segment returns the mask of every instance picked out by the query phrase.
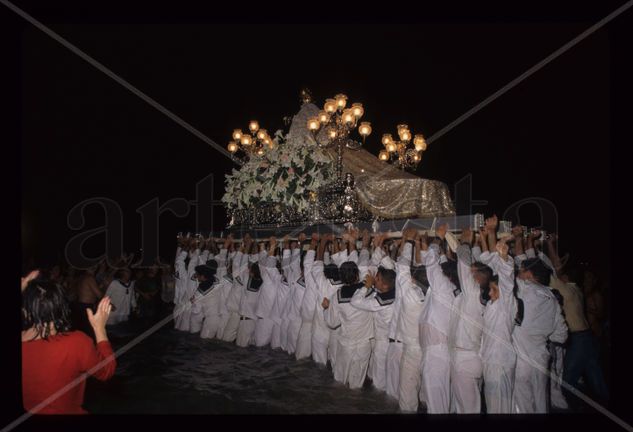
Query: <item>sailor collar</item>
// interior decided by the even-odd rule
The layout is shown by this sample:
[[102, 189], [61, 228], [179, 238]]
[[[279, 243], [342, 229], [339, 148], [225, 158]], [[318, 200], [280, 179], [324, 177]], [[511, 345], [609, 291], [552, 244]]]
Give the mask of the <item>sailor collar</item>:
[[381, 293], [377, 291], [375, 297], [378, 303], [382, 306], [387, 306], [393, 304], [395, 300], [395, 288], [385, 293]]
[[349, 285], [345, 285], [340, 288], [337, 292], [337, 297], [339, 304], [344, 303], [349, 303], [353, 296], [356, 291], [364, 286], [364, 282], [359, 282]]

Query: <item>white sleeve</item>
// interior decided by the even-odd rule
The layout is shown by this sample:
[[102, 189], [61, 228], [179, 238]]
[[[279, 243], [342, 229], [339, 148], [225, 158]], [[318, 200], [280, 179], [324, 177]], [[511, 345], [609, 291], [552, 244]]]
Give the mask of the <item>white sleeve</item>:
[[556, 313], [554, 323], [554, 327], [553, 332], [549, 335], [549, 339], [553, 342], [562, 344], [567, 340], [568, 334], [568, 328], [564, 318], [561, 311], [560, 305], [556, 301]]
[[356, 290], [351, 300], [350, 304], [354, 307], [361, 310], [365, 311], [374, 312], [378, 310], [382, 307], [375, 298], [373, 294], [368, 296], [369, 291], [365, 286], [360, 289]]
[[[340, 316], [338, 309], [338, 298], [335, 294], [330, 300], [329, 307], [323, 311], [325, 321], [329, 328], [335, 329], [341, 325]], [[320, 305], [316, 307], [321, 307]]]

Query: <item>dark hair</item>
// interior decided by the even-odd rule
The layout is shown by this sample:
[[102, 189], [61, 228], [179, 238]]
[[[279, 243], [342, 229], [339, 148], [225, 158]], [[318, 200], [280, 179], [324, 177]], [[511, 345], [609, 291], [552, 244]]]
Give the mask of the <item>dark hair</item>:
[[377, 270], [377, 274], [380, 274], [381, 278], [389, 287], [389, 291], [393, 290], [395, 287], [396, 277], [396, 273], [395, 271], [391, 269], [387, 269], [381, 266], [379, 266]]
[[457, 262], [455, 261], [449, 260], [441, 264], [442, 271], [445, 276], [457, 287], [455, 288], [461, 289], [457, 268]]
[[486, 278], [486, 282], [481, 284], [482, 285], [488, 285], [488, 284], [493, 276], [493, 270], [487, 265], [480, 262], [474, 261], [471, 266], [475, 268], [476, 271]]
[[35, 279], [28, 284], [22, 294], [22, 303], [23, 313], [22, 328], [25, 330], [34, 327], [38, 337], [43, 339], [47, 339], [51, 331], [50, 327], [51, 323], [57, 333], [67, 332], [71, 329], [70, 316], [70, 310], [62, 289], [53, 282], [41, 279]]
[[538, 283], [545, 286], [549, 285], [552, 273], [551, 269], [547, 267], [541, 259], [537, 258], [528, 258], [521, 263], [522, 269], [526, 271], [530, 271]]
[[351, 261], [347, 261], [342, 263], [339, 270], [340, 278], [342, 283], [348, 285], [358, 282], [359, 276], [359, 271], [358, 267], [356, 263]]
[[250, 269], [252, 273], [252, 278], [255, 279], [259, 280], [261, 279], [261, 275], [259, 266], [260, 265], [256, 262], [251, 265]]
[[338, 280], [340, 275], [339, 272], [339, 268], [334, 264], [328, 264], [324, 266], [324, 273], [325, 277], [329, 279]]
[[426, 273], [426, 268], [423, 264], [418, 266], [413, 266], [411, 267], [411, 271], [413, 279], [414, 279], [425, 287], [428, 288], [430, 284], [428, 280], [427, 271]]

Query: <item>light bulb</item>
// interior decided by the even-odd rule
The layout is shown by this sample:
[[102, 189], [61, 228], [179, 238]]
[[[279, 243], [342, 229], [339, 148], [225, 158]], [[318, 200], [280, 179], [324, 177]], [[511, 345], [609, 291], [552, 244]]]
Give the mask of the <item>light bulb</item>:
[[259, 124], [256, 120], [252, 120], [249, 124], [249, 130], [252, 132], [256, 132], [259, 128]]
[[364, 113], [364, 109], [361, 103], [353, 103], [351, 108], [353, 113], [356, 118], [361, 118]]
[[418, 152], [417, 152], [413, 155], [413, 159], [415, 162], [419, 162], [421, 159], [421, 154]]
[[328, 134], [329, 138], [331, 139], [335, 139], [337, 136], [337, 131], [334, 129], [329, 129]]
[[230, 153], [234, 153], [237, 152], [238, 148], [237, 143], [234, 141], [230, 141], [228, 144], [227, 148]]
[[337, 109], [337, 103], [335, 99], [326, 99], [326, 101], [324, 105], [324, 111], [325, 111], [330, 114], [335, 112]]
[[379, 157], [378, 155], [379, 160], [383, 161], [387, 161], [389, 159], [389, 155], [387, 151], [383, 150], [382, 149], [379, 153]]
[[257, 133], [257, 138], [261, 140], [263, 140], [267, 137], [267, 133], [266, 129], [260, 129]]
[[391, 142], [387, 144], [386, 149], [389, 153], [391, 153], [395, 152], [397, 147], [396, 147], [395, 143]]
[[411, 134], [409, 130], [401, 130], [400, 132], [399, 130], [399, 135], [402, 141], [407, 141], [407, 142], [411, 140]]
[[424, 138], [421, 134], [416, 134], [414, 138], [414, 145], [416, 150], [418, 151], [422, 151], [426, 150], [427, 146], [426, 142]]
[[242, 133], [241, 129], [234, 129], [233, 134], [232, 132], [232, 137], [234, 140], [239, 141], [241, 138], [243, 133]]
[[327, 112], [322, 110], [318, 114], [318, 118], [319, 122], [323, 123], [327, 123], [329, 120], [329, 116]]
[[382, 139], [381, 141], [384, 146], [386, 146], [393, 141], [392, 135], [390, 134], [383, 134]]
[[337, 94], [335, 97], [337, 108], [342, 110], [346, 106], [347, 102], [347, 96], [343, 94]]
[[343, 113], [342, 118], [344, 123], [350, 123], [348, 124], [354, 123], [355, 119], [355, 118], [351, 110], [345, 110]]
[[317, 117], [313, 117], [308, 120], [308, 128], [310, 131], [314, 131], [318, 130], [320, 126], [319, 121]]
[[372, 131], [371, 126], [369, 122], [362, 122], [359, 127], [359, 131], [360, 135], [364, 137], [368, 136], [371, 132]]
[[247, 146], [248, 146], [251, 144], [252, 140], [251, 136], [247, 135], [242, 135], [241, 140], [241, 144]]

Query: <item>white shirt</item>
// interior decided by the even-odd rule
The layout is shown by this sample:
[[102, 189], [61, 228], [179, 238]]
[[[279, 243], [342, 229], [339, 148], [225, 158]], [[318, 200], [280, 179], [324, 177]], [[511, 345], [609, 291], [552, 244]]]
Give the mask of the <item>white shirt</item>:
[[449, 336], [449, 346], [464, 350], [479, 352], [481, 346], [481, 342], [483, 327], [483, 317], [484, 307], [480, 301], [481, 288], [474, 278], [471, 271], [471, 266], [473, 258], [470, 246], [466, 244], [462, 244], [457, 249], [456, 254], [458, 258], [457, 267], [461, 290], [460, 294], [453, 300], [453, 313], [451, 316], [451, 330]]
[[305, 281], [301, 277], [301, 251], [298, 247], [290, 252], [290, 260], [286, 268], [286, 275], [289, 286], [289, 291], [283, 308], [281, 312], [281, 319], [299, 319], [301, 316], [300, 311], [305, 291]]
[[403, 248], [403, 251], [396, 264], [396, 296], [399, 300], [399, 307], [396, 325], [395, 337], [391, 337], [411, 346], [419, 346], [420, 342], [419, 333], [419, 322], [425, 306], [425, 295], [421, 288], [416, 284], [412, 277], [411, 270], [411, 258], [413, 249], [411, 243], [406, 243]]
[[[262, 260], [260, 260], [259, 265], [261, 275], [263, 282], [260, 288], [259, 297], [257, 307], [255, 312], [258, 317], [271, 319], [274, 318], [273, 307], [275, 303], [279, 290], [281, 286], [282, 276], [277, 267], [277, 258], [274, 256], [267, 256]], [[287, 293], [288, 287], [286, 283], [283, 290]]]
[[558, 301], [549, 288], [534, 282], [517, 279], [519, 290], [519, 297], [524, 303], [524, 316], [520, 326], [515, 326], [512, 336], [513, 345], [518, 355], [526, 356], [541, 362], [550, 357], [546, 345], [548, 339], [557, 343], [564, 343], [567, 338], [567, 326], [563, 317]]
[[371, 313], [373, 323], [375, 340], [387, 342], [389, 338], [389, 327], [393, 313], [393, 308], [395, 301], [395, 287], [393, 292], [381, 295], [374, 289], [369, 289], [362, 287], [352, 296], [351, 305], [355, 308], [366, 311]]
[[425, 301], [426, 303], [420, 316], [420, 343], [424, 349], [426, 344], [444, 343], [447, 339], [449, 332], [450, 319], [452, 304], [455, 297], [454, 292], [456, 288], [454, 284], [443, 274], [440, 264], [439, 249], [438, 245], [432, 244], [427, 251], [422, 251], [422, 262], [425, 266], [430, 286], [426, 294]]
[[116, 279], [111, 282], [106, 291], [105, 296], [110, 297], [111, 302], [115, 307], [117, 309], [111, 311], [110, 315], [107, 321], [108, 325], [116, 324], [120, 322], [127, 321], [130, 313], [136, 302], [134, 292], [134, 281], [130, 281], [127, 287], [119, 280]]
[[484, 327], [480, 356], [484, 362], [497, 365], [513, 365], [517, 359], [512, 343], [512, 334], [515, 324], [515, 319], [517, 311], [517, 302], [513, 292], [514, 286], [514, 261], [510, 256], [504, 261], [497, 252], [491, 253], [486, 251], [481, 254], [481, 262], [489, 265], [498, 276], [499, 297], [496, 301], [489, 300], [484, 309]]
[[315, 258], [315, 250], [308, 250], [303, 260], [305, 287], [304, 294], [301, 302], [300, 313], [303, 322], [309, 322], [313, 320], [317, 307], [321, 307], [319, 303], [319, 289], [313, 275], [312, 270]]

